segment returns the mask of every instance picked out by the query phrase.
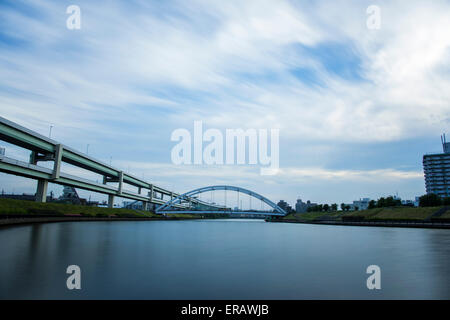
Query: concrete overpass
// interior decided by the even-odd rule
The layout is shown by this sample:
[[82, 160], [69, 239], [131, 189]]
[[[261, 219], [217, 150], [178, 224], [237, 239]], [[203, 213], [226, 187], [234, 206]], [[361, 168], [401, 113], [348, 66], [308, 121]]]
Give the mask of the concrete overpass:
[[[30, 162], [21, 161], [0, 155], [0, 171], [11, 174], [37, 180], [36, 201], [45, 202], [49, 182], [101, 193], [108, 195], [108, 206], [112, 208], [115, 196], [142, 201], [147, 210], [149, 204], [160, 205], [166, 203], [163, 197], [177, 198], [179, 194], [160, 187], [131, 175], [60, 143], [19, 125], [0, 116], [0, 139], [11, 144], [30, 150]], [[103, 182], [99, 183], [80, 177], [61, 172], [61, 165], [64, 162], [103, 176]], [[38, 161], [53, 161], [53, 169], [46, 168], [38, 165]], [[193, 198], [189, 198], [189, 202], [198, 203], [215, 208], [218, 206]], [[123, 189], [124, 183], [138, 188], [137, 194]], [[108, 185], [108, 183], [118, 183], [118, 187]], [[177, 208], [185, 207], [181, 204]], [[143, 193], [143, 189], [148, 191]]]

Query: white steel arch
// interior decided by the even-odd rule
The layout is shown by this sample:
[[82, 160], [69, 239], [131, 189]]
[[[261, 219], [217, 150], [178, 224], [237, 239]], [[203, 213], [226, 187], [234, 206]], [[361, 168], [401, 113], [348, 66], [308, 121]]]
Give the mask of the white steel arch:
[[[176, 197], [168, 201], [164, 204], [160, 206], [156, 209], [156, 213], [164, 213], [164, 209], [170, 208], [181, 203], [184, 200], [188, 201], [195, 195], [210, 191], [221, 190], [227, 190], [244, 193], [265, 203], [269, 206], [275, 210], [277, 215], [287, 215], [286, 211], [265, 197], [257, 193], [247, 189], [239, 187], [223, 185], [218, 185], [214, 186], [209, 186], [200, 188], [187, 192]], [[227, 209], [224, 206], [223, 209]], [[217, 204], [215, 207], [217, 208]]]

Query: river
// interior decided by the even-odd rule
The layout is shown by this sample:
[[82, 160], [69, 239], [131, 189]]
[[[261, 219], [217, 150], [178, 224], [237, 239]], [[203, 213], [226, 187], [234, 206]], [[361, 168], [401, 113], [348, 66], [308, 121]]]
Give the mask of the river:
[[[0, 299], [450, 299], [450, 230], [308, 225], [304, 224], [267, 223], [260, 220], [197, 220], [193, 221], [99, 222], [72, 222], [39, 224], [0, 228]], [[81, 270], [81, 290], [68, 290], [66, 285], [68, 265], [78, 265]], [[365, 272], [369, 265], [378, 265], [381, 270], [381, 290], [369, 290], [365, 284], [369, 275]]]

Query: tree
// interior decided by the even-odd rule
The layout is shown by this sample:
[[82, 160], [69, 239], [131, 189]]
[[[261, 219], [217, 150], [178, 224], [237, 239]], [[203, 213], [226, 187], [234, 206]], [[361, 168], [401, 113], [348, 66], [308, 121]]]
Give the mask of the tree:
[[379, 199], [378, 200], [376, 205], [378, 208], [389, 207], [400, 206], [401, 204], [401, 200], [397, 199], [393, 199], [395, 198], [392, 196], [390, 196], [386, 198], [382, 197]]
[[434, 194], [427, 194], [425, 195], [424, 195], [419, 198], [419, 206], [422, 207], [428, 207], [439, 206], [442, 204], [442, 200], [438, 195]]
[[339, 206], [335, 203], [331, 205], [331, 210], [333, 211], [337, 211], [338, 207]]
[[401, 205], [401, 201], [398, 199], [394, 199], [394, 197], [390, 196], [386, 198], [385, 206], [388, 207], [400, 206]]
[[323, 205], [323, 210], [326, 212], [328, 212], [330, 208], [328, 204], [324, 204], [326, 205]]
[[376, 204], [377, 205], [375, 200], [372, 200], [369, 202], [368, 209], [372, 209], [376, 208]]
[[341, 203], [340, 207], [342, 211], [345, 211], [346, 205], [343, 203]]
[[316, 205], [308, 208], [308, 212], [318, 212], [322, 210], [322, 205]]
[[346, 205], [345, 207], [346, 211], [348, 211], [352, 208], [351, 207], [350, 205]]

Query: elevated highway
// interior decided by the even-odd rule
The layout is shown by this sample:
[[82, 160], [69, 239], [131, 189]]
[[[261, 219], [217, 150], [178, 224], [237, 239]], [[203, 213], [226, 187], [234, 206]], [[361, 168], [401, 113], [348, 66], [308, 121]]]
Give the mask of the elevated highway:
[[[114, 196], [135, 200], [142, 201], [147, 210], [149, 204], [160, 205], [166, 203], [165, 196], [172, 200], [181, 194], [163, 188], [141, 179], [78, 151], [17, 124], [0, 116], [0, 139], [11, 144], [30, 150], [30, 159], [28, 163], [0, 155], [0, 172], [21, 176], [37, 180], [36, 201], [45, 202], [49, 182], [101, 193], [108, 195], [108, 206], [113, 208]], [[61, 165], [64, 162], [103, 176], [103, 183], [99, 183], [80, 177], [61, 172]], [[204, 205], [213, 208], [218, 206], [193, 198], [188, 198], [191, 203]], [[53, 168], [49, 169], [38, 165], [38, 161], [53, 161]], [[138, 188], [137, 194], [123, 189], [124, 183]], [[183, 208], [185, 204], [178, 204], [176, 208]], [[118, 183], [117, 187], [107, 183]]]

